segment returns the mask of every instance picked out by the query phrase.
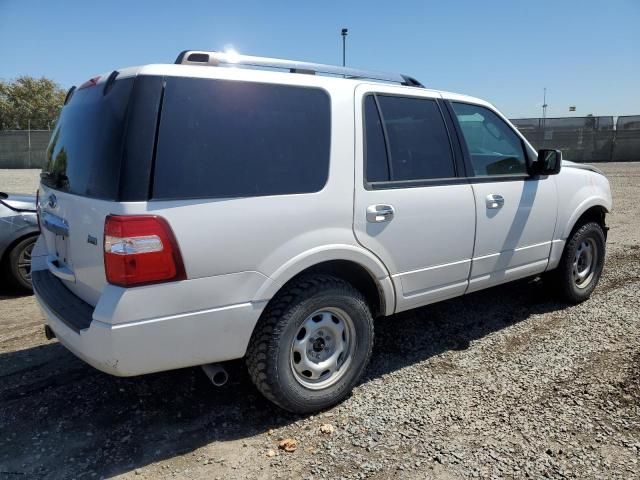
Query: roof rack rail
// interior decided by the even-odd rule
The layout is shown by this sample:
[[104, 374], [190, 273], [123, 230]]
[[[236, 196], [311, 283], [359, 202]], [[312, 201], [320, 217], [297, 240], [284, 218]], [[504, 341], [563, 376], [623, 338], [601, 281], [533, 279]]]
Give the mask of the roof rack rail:
[[241, 55], [235, 53], [193, 50], [184, 50], [176, 59], [175, 64], [219, 66], [220, 65], [279, 69], [288, 71], [292, 73], [333, 75], [353, 79], [367, 79], [401, 84], [407, 86], [424, 87], [420, 82], [409, 76], [400, 74], [376, 72], [338, 66], [273, 58]]

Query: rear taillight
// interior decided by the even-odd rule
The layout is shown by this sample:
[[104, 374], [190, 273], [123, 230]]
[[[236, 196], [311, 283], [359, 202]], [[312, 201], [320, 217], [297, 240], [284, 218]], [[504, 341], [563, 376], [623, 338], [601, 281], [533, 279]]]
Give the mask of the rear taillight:
[[104, 259], [106, 278], [109, 283], [126, 287], [145, 284], [182, 280], [186, 277], [181, 255], [176, 241], [172, 231], [165, 219], [156, 216], [138, 215], [126, 216], [110, 215], [105, 219], [104, 240]]

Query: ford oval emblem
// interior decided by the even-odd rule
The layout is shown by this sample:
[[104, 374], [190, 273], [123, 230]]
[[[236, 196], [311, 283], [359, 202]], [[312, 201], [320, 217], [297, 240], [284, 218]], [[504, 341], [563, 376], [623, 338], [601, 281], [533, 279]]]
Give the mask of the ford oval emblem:
[[48, 206], [53, 209], [57, 207], [57, 199], [55, 195], [54, 194], [50, 194], [48, 198]]

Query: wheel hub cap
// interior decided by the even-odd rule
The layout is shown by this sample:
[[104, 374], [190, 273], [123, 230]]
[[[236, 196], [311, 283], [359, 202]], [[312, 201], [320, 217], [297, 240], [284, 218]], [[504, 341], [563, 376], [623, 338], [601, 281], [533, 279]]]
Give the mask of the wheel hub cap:
[[354, 345], [354, 329], [352, 320], [343, 310], [336, 308], [326, 308], [315, 312], [308, 316], [301, 324], [291, 346], [291, 365], [294, 376], [301, 385], [311, 389], [319, 389], [328, 387], [338, 381], [343, 375], [351, 361]]
[[584, 288], [589, 285], [594, 276], [596, 265], [597, 265], [598, 255], [597, 247], [594, 240], [589, 237], [581, 242], [576, 250], [573, 261], [573, 266], [572, 271], [575, 284], [580, 288]]
[[314, 340], [313, 341], [313, 351], [316, 352], [322, 352], [325, 348], [325, 341], [321, 337]]

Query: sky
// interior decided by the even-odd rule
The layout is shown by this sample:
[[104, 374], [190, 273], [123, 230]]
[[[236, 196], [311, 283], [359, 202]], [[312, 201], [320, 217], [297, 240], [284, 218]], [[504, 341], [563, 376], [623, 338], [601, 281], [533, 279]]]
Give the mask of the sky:
[[351, 67], [411, 74], [428, 87], [478, 96], [491, 102], [510, 118], [541, 116], [543, 89], [547, 88], [548, 117], [565, 116], [640, 114], [640, 0], [534, 0], [340, 1], [189, 1], [110, 0], [101, 2], [66, 0], [0, 0], [0, 79], [9, 80], [21, 75], [50, 77], [66, 89], [97, 74], [132, 65], [173, 62], [182, 49], [224, 50], [230, 48], [245, 54], [336, 64], [342, 61], [341, 27], [349, 28], [346, 62]]

